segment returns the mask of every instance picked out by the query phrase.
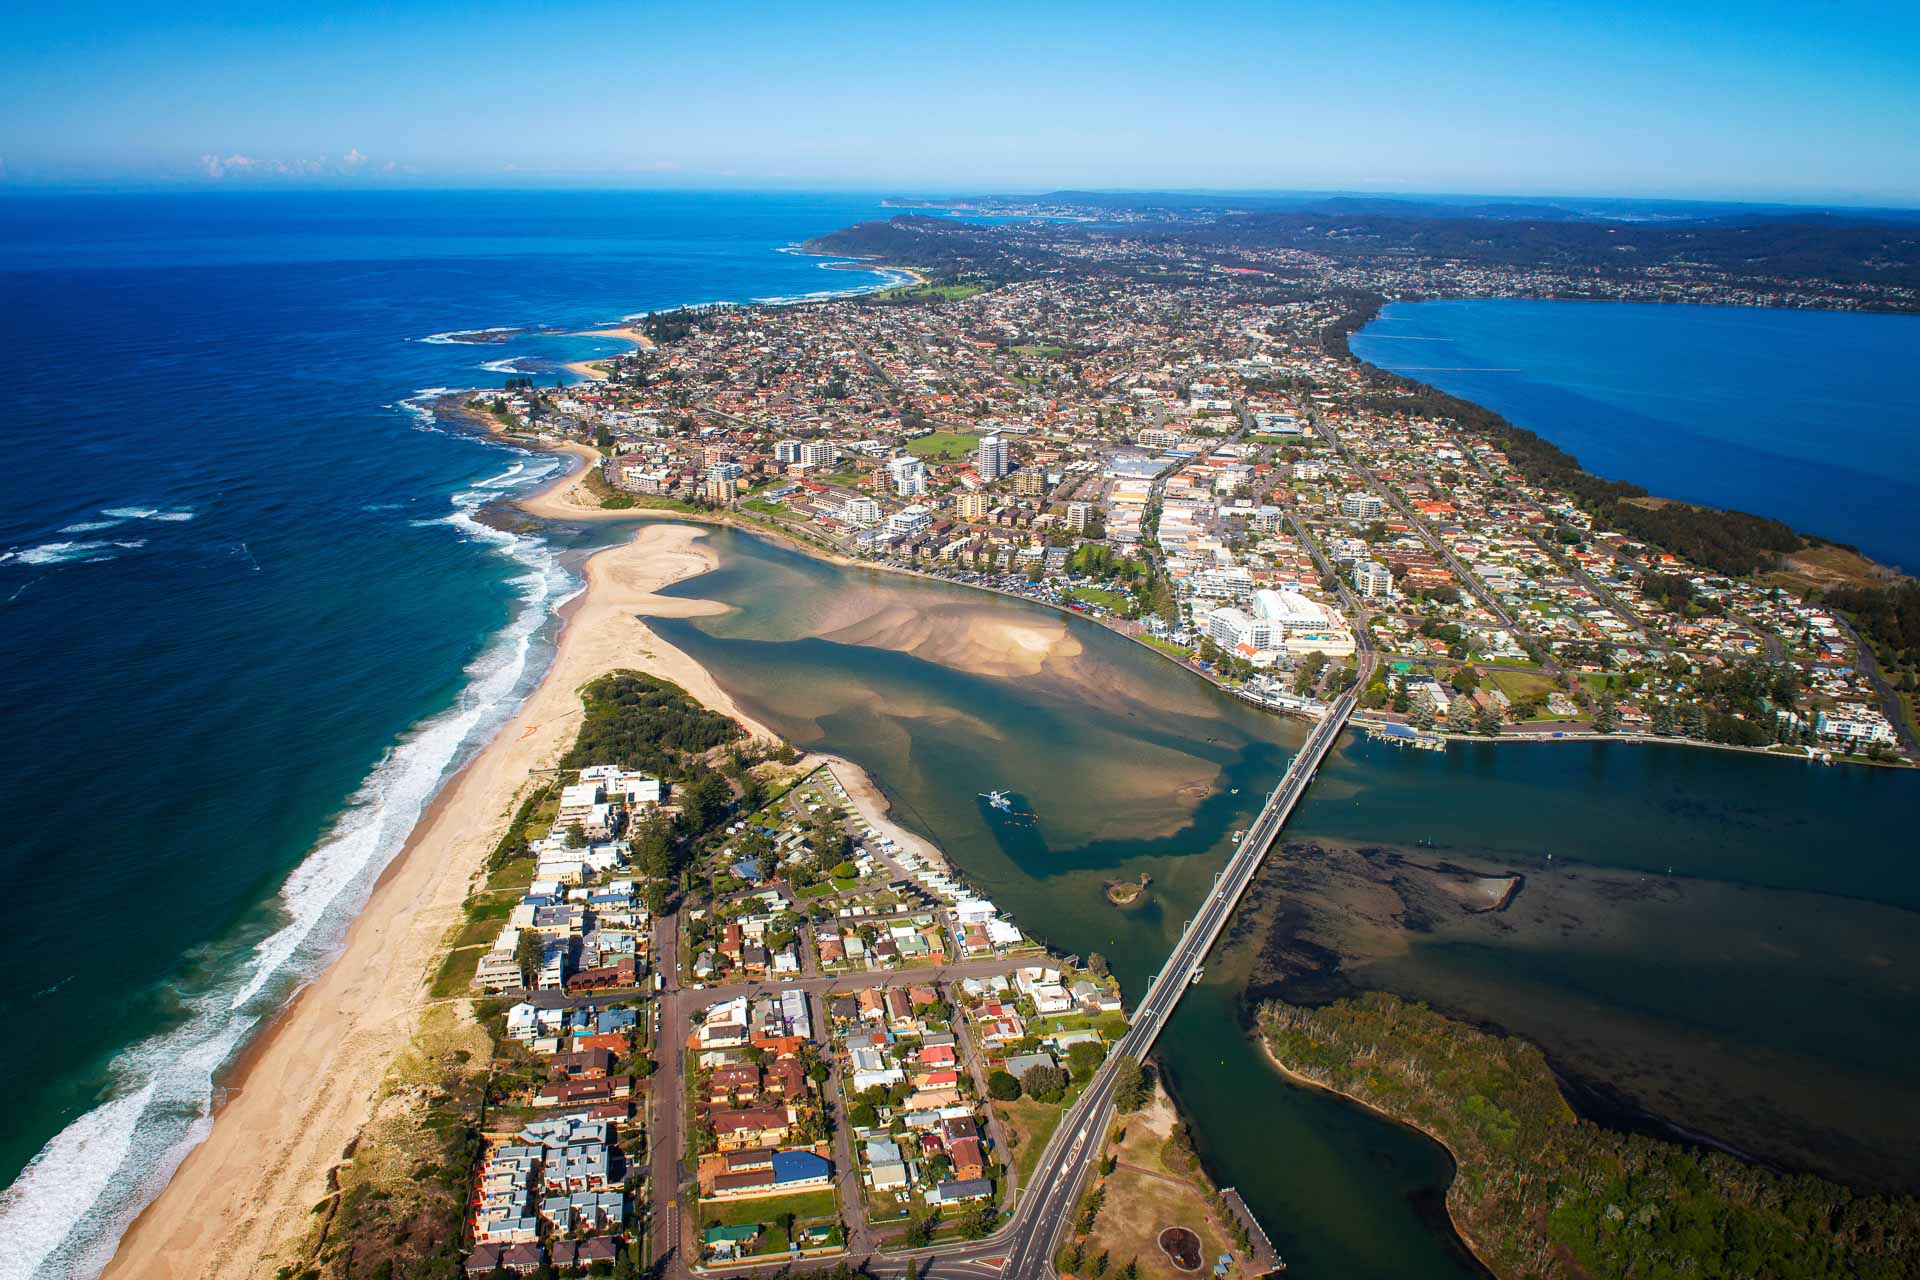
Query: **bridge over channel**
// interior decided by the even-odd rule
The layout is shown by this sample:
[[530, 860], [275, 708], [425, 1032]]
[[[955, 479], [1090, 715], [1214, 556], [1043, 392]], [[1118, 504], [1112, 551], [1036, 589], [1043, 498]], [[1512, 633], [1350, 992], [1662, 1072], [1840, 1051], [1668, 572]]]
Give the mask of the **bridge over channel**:
[[[1135, 1011], [1128, 1032], [1117, 1042], [1103, 1067], [1061, 1121], [1027, 1181], [1010, 1222], [986, 1239], [873, 1258], [869, 1270], [887, 1278], [904, 1272], [907, 1258], [917, 1259], [920, 1272], [934, 1280], [998, 1276], [1003, 1280], [1049, 1280], [1056, 1246], [1073, 1219], [1086, 1170], [1099, 1148], [1110, 1120], [1119, 1058], [1144, 1059], [1203, 965], [1289, 817], [1356, 708], [1357, 696], [1351, 689], [1340, 696], [1313, 730], [1240, 842]], [[1363, 688], [1372, 664], [1363, 642], [1358, 688]]]

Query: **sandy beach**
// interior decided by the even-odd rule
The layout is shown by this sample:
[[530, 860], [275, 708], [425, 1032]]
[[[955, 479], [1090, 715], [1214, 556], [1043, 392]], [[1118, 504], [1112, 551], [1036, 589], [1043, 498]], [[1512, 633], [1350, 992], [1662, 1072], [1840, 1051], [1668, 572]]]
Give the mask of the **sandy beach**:
[[839, 756], [817, 752], [806, 755], [800, 763], [801, 769], [809, 769], [822, 764], [828, 766], [845, 790], [849, 801], [864, 821], [881, 834], [892, 839], [901, 849], [916, 854], [933, 866], [944, 868], [951, 872], [952, 868], [943, 852], [931, 842], [894, 822], [890, 816], [890, 803], [869, 775], [857, 765]]
[[[641, 331], [631, 326], [620, 326], [603, 329], [586, 331], [574, 336], [614, 338], [631, 342], [641, 349], [652, 349], [655, 344]], [[613, 358], [603, 356], [587, 361], [572, 362], [565, 366], [569, 372], [588, 380], [604, 380], [608, 375], [602, 369], [595, 367], [596, 362]]]
[[[636, 615], [695, 616], [722, 608], [708, 602], [657, 597], [659, 588], [711, 568], [716, 560], [697, 528], [666, 524], [646, 526], [627, 544], [601, 552], [586, 564], [587, 590], [571, 605], [551, 669], [520, 711], [441, 793], [347, 934], [345, 949], [254, 1045], [205, 1141], [192, 1151], [163, 1192], [129, 1229], [105, 1275], [133, 1280], [264, 1277], [309, 1223], [308, 1208], [327, 1194], [329, 1175], [369, 1118], [391, 1063], [409, 1042], [427, 998], [427, 982], [468, 891], [534, 771], [550, 767], [572, 741], [580, 713], [578, 687], [610, 669], [635, 668], [672, 680], [709, 707], [735, 717], [755, 736], [774, 737], [765, 727], [744, 716], [701, 666], [659, 639]], [[841, 775], [851, 794], [857, 781], [849, 770]]]

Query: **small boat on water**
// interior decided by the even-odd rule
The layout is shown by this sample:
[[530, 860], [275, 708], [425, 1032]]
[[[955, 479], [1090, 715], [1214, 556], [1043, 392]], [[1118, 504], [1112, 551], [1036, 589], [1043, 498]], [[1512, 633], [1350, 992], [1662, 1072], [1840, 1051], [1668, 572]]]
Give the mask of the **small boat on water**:
[[981, 793], [980, 798], [987, 799], [992, 807], [1000, 811], [1008, 813], [1013, 813], [1013, 805], [1011, 799], [1011, 793], [1005, 790], [994, 790], [987, 793]]

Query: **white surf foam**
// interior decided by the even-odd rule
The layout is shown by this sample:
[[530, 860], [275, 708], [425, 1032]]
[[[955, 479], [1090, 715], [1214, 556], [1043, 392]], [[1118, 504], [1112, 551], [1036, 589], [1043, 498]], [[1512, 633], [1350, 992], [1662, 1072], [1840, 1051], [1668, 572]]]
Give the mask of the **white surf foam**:
[[146, 545], [145, 539], [127, 540], [88, 540], [48, 542], [29, 548], [17, 549], [0, 554], [0, 563], [11, 562], [36, 566], [50, 566], [73, 563], [90, 563], [114, 558], [120, 551], [137, 549]]
[[196, 513], [190, 508], [167, 509], [161, 508], [126, 507], [104, 509], [101, 514], [120, 520], [148, 520], [164, 522], [186, 522], [195, 518]]
[[57, 1133], [0, 1196], [0, 1280], [89, 1280], [103, 1269], [130, 1221], [156, 1196], [192, 1147], [210, 1132], [214, 1076], [266, 1016], [337, 954], [348, 926], [442, 784], [511, 715], [535, 680], [541, 629], [578, 586], [543, 541], [480, 524], [471, 510], [547, 473], [538, 466], [518, 461], [491, 488], [455, 495], [456, 509], [441, 520], [466, 539], [490, 545], [522, 566], [510, 581], [522, 602], [511, 621], [468, 667], [466, 685], [453, 706], [414, 727], [384, 755], [307, 858], [289, 875], [274, 904], [279, 922], [221, 982], [185, 998], [186, 1018], [175, 1028], [125, 1050], [111, 1064], [112, 1096]]

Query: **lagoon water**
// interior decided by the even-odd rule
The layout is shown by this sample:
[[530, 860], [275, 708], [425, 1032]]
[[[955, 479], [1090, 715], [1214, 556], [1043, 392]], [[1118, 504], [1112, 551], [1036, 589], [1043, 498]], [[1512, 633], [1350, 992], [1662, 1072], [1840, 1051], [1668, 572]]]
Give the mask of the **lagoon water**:
[[497, 724], [540, 670], [552, 607], [574, 584], [545, 543], [486, 530], [469, 514], [555, 464], [436, 429], [411, 399], [429, 388], [483, 387], [626, 344], [532, 333], [479, 344], [461, 330], [599, 326], [644, 309], [711, 300], [789, 297], [875, 283], [875, 274], [832, 272], [781, 247], [879, 212], [861, 195], [314, 193], [0, 198], [0, 377], [8, 391], [0, 485], [0, 793], [12, 820], [0, 863], [10, 922], [0, 943], [0, 1018], [30, 1032], [1, 1060], [0, 1277], [92, 1274], [123, 1223], [164, 1177], [208, 1103], [213, 1072], [299, 980], [321, 963], [440, 781]]
[[1920, 442], [1920, 316], [1600, 302], [1471, 299], [1391, 304], [1350, 342], [1356, 356], [1488, 407], [1569, 451], [1593, 474], [1639, 483], [1656, 495], [1770, 515], [1809, 533], [1853, 545], [1886, 562], [1920, 570]]

